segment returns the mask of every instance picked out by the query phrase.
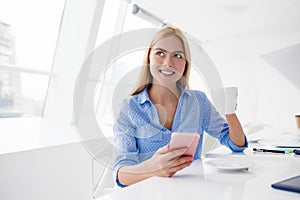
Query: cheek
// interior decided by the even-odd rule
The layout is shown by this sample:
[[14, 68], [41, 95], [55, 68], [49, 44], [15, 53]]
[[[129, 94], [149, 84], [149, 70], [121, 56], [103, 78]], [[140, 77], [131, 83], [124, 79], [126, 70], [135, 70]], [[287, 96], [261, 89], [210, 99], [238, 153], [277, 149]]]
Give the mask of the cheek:
[[157, 76], [158, 72], [155, 66], [151, 65], [149, 67], [150, 74], [152, 78], [158, 77]]
[[186, 61], [178, 61], [176, 64], [178, 70], [183, 73], [185, 70], [186, 65]]
[[153, 64], [161, 64], [162, 63], [161, 59], [153, 57], [151, 57], [149, 58], [150, 64], [150, 65]]
[[153, 55], [150, 54], [149, 57], [149, 63], [152, 64], [157, 64], [161, 65], [163, 63], [163, 59], [164, 58]]

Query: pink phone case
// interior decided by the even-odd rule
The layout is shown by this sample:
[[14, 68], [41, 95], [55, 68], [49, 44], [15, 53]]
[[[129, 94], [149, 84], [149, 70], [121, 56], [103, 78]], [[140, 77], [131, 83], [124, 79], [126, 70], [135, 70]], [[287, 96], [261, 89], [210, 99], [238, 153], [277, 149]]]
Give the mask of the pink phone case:
[[184, 155], [191, 155], [194, 157], [195, 152], [200, 138], [199, 133], [195, 132], [174, 132], [171, 137], [170, 144], [169, 146], [170, 150], [176, 149], [184, 147], [189, 147]]

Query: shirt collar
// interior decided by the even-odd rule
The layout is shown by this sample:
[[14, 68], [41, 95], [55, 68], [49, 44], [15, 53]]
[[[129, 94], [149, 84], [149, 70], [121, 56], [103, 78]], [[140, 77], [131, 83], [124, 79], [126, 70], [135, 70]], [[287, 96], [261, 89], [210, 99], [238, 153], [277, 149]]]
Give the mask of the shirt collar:
[[180, 97], [184, 95], [185, 94], [189, 95], [190, 96], [191, 96], [191, 92], [190, 91], [185, 89], [185, 88], [180, 85], [179, 88], [181, 91], [181, 96]]
[[139, 104], [143, 104], [147, 101], [151, 102], [150, 101], [150, 98], [148, 94], [148, 89], [146, 88], [138, 94], [138, 100]]
[[[138, 100], [139, 104], [143, 104], [148, 101], [149, 102], [150, 102], [150, 98], [148, 94], [148, 89], [146, 88], [138, 94]], [[180, 97], [186, 94], [190, 96], [191, 94], [191, 92], [190, 91], [185, 89], [184, 87], [180, 86], [179, 87], [179, 88], [181, 92], [181, 93]]]

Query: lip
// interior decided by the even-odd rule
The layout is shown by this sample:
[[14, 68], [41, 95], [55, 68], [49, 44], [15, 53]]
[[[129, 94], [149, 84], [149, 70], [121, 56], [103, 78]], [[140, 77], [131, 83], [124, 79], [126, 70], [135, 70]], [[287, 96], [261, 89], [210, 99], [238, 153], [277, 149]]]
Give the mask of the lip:
[[174, 75], [176, 73], [173, 71], [167, 70], [159, 69], [161, 70], [157, 70], [162, 74], [168, 76]]

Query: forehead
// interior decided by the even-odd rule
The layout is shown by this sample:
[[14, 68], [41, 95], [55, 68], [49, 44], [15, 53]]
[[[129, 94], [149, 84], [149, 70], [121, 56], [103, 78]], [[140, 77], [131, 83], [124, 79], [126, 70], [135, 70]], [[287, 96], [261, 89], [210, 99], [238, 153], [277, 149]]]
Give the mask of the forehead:
[[184, 49], [183, 44], [180, 38], [174, 35], [166, 37], [160, 39], [153, 45], [153, 49], [158, 48], [160, 48], [171, 52], [180, 51], [184, 52]]

